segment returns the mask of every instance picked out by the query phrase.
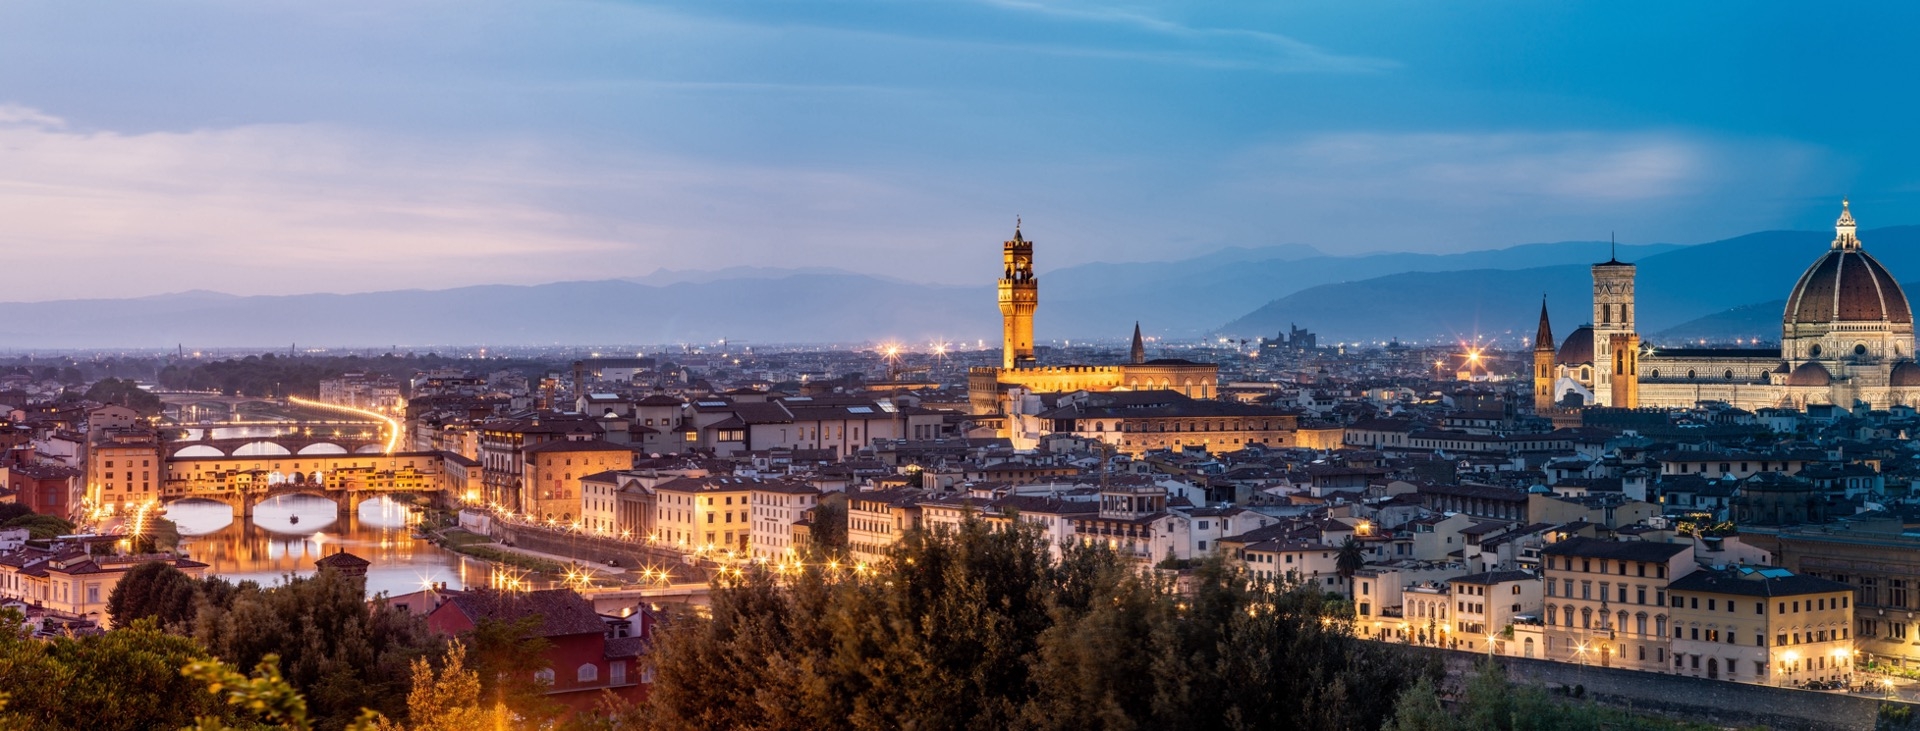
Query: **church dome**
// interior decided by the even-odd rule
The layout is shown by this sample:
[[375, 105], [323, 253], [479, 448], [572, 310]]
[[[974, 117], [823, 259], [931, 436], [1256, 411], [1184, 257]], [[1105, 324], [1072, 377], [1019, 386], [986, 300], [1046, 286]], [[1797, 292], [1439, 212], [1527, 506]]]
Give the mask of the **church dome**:
[[1832, 377], [1829, 371], [1817, 361], [1808, 361], [1794, 369], [1787, 379], [1787, 386], [1807, 386], [1822, 387], [1831, 385]]
[[1893, 387], [1920, 387], [1920, 365], [1912, 361], [1903, 361], [1895, 366], [1891, 371], [1889, 378], [1889, 385]]
[[1784, 314], [1784, 324], [1788, 326], [1878, 322], [1911, 325], [1913, 320], [1908, 301], [1898, 283], [1878, 261], [1862, 250], [1850, 212], [1843, 202], [1843, 212], [1836, 226], [1837, 234], [1831, 249], [1807, 269], [1790, 294]]
[[1574, 366], [1594, 363], [1594, 333], [1590, 326], [1582, 326], [1571, 333], [1562, 343], [1556, 352], [1555, 364]]

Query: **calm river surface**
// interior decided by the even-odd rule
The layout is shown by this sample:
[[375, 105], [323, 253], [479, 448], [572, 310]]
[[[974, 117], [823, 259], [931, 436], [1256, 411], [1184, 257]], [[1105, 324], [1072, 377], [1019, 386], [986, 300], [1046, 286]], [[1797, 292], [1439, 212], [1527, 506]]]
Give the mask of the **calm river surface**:
[[182, 547], [193, 559], [210, 565], [210, 573], [233, 581], [252, 580], [265, 584], [277, 583], [289, 574], [311, 575], [315, 560], [341, 549], [371, 561], [367, 577], [367, 593], [397, 595], [420, 590], [426, 582], [444, 582], [449, 589], [486, 585], [494, 570], [489, 564], [448, 551], [411, 535], [409, 507], [381, 498], [365, 501], [357, 515], [341, 516], [333, 502], [314, 496], [288, 495], [261, 502], [250, 520], [237, 519], [225, 503], [191, 500], [171, 503], [165, 515], [176, 523], [183, 538]]

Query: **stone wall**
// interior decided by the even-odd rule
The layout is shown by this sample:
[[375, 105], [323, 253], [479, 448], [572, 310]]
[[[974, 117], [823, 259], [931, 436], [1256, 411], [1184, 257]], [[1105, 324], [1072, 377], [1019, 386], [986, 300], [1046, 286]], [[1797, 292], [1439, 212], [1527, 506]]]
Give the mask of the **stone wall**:
[[[1646, 714], [1725, 727], [1747, 728], [1763, 726], [1774, 731], [1809, 731], [1835, 729], [1873, 731], [1882, 703], [1893, 703], [1920, 710], [1915, 704], [1829, 692], [1811, 691], [1520, 658], [1504, 657], [1498, 659], [1515, 683], [1543, 684], [1550, 690], [1581, 687], [1586, 697], [1600, 704]], [[1423, 650], [1442, 654], [1452, 685], [1458, 688], [1485, 655], [1441, 650]]]
[[704, 569], [686, 564], [677, 552], [616, 540], [578, 536], [536, 527], [494, 522], [494, 539], [510, 543], [517, 547], [570, 558], [586, 563], [605, 565], [609, 559], [617, 560], [619, 566], [630, 570], [642, 566], [673, 570], [675, 582], [704, 581], [708, 575]]

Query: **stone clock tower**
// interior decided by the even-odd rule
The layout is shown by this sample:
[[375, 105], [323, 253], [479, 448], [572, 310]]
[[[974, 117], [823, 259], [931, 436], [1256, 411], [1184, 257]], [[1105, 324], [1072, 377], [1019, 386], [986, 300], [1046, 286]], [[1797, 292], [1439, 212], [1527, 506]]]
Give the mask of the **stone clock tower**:
[[1034, 365], [1033, 318], [1038, 298], [1038, 284], [1033, 272], [1033, 244], [1023, 238], [1017, 222], [1014, 238], [1003, 243], [1004, 273], [998, 284], [998, 300], [1003, 319], [1003, 368], [1011, 369]]

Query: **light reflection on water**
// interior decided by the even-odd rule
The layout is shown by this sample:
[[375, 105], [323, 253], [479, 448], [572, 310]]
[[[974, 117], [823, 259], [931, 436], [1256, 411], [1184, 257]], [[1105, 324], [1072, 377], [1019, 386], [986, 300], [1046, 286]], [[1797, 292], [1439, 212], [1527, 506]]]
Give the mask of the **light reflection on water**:
[[448, 588], [484, 585], [493, 572], [489, 564], [450, 552], [412, 535], [408, 506], [382, 498], [365, 501], [356, 515], [342, 516], [332, 501], [310, 495], [285, 495], [259, 503], [250, 522], [240, 521], [225, 503], [195, 500], [170, 503], [166, 516], [177, 524], [183, 537], [183, 548], [195, 560], [210, 565], [209, 573], [234, 581], [251, 580], [265, 584], [278, 583], [288, 574], [311, 575], [319, 558], [342, 549], [373, 562], [367, 573], [367, 593], [403, 594], [421, 590], [425, 582], [444, 582]]

